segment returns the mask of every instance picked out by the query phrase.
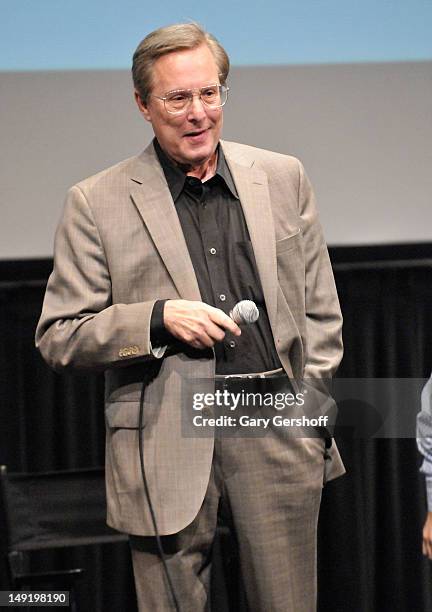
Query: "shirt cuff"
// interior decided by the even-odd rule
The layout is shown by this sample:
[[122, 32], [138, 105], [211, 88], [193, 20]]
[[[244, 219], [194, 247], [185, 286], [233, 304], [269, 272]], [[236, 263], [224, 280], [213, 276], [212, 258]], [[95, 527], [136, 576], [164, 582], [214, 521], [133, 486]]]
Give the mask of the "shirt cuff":
[[432, 512], [432, 476], [427, 476], [425, 481], [426, 483], [426, 488], [427, 506], [428, 512]]
[[150, 342], [152, 354], [157, 358], [161, 358], [165, 353], [168, 344], [172, 344], [176, 339], [165, 329], [163, 317], [166, 299], [161, 300], [157, 300], [154, 305], [150, 322]]

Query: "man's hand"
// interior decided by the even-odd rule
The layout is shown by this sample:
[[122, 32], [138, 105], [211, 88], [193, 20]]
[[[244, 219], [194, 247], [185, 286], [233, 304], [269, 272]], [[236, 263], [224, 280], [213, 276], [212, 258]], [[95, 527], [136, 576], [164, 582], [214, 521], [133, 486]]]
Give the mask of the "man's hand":
[[173, 336], [195, 348], [201, 349], [213, 347], [216, 342], [223, 340], [226, 330], [238, 336], [242, 333], [237, 324], [227, 315], [223, 311], [202, 302], [183, 300], [169, 300], [165, 302], [163, 317], [165, 327]]
[[425, 523], [423, 528], [423, 532], [422, 536], [423, 538], [422, 544], [422, 548], [423, 554], [432, 560], [432, 512], [428, 512]]

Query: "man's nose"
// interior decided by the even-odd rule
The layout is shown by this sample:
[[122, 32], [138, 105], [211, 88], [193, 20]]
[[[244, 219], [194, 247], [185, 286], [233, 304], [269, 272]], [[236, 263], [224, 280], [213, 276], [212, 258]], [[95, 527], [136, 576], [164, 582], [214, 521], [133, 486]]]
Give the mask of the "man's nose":
[[194, 94], [190, 103], [188, 110], [187, 116], [189, 120], [199, 120], [203, 119], [206, 115], [204, 104], [198, 94]]

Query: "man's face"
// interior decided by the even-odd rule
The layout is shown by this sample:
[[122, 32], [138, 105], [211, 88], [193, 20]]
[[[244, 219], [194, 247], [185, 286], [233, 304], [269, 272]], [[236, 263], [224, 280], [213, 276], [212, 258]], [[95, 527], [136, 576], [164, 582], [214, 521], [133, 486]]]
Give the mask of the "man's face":
[[[206, 163], [212, 156], [217, 146], [220, 136], [223, 120], [222, 108], [210, 109], [202, 103], [198, 96], [195, 96], [189, 108], [182, 115], [171, 115], [165, 109], [163, 101], [150, 95], [145, 106], [136, 92], [135, 96], [141, 112], [147, 120], [151, 122], [156, 138], [165, 153], [180, 164], [192, 167], [196, 167]], [[170, 53], [159, 58], [155, 63], [153, 69], [153, 83], [152, 94], [163, 96], [168, 92], [180, 89], [193, 89], [220, 82], [216, 62], [208, 46], [204, 44], [196, 48]]]

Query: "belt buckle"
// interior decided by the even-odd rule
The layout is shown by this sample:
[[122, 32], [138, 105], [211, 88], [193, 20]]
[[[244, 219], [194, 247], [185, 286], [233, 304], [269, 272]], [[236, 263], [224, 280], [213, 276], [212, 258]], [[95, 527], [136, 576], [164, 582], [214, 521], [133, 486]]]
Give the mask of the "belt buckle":
[[225, 375], [225, 380], [230, 379], [237, 379], [241, 380], [244, 379], [252, 380], [257, 379], [262, 379], [266, 378], [265, 373], [260, 373], [258, 374], [237, 374]]

